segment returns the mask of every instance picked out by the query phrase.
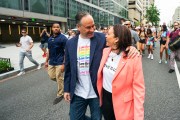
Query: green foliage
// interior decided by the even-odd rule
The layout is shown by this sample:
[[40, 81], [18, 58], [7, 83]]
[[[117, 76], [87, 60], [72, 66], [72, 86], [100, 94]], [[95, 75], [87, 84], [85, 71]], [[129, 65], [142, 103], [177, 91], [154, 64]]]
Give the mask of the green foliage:
[[9, 62], [7, 61], [0, 60], [0, 71], [7, 70], [9, 67], [10, 69], [10, 65], [11, 66]]
[[156, 6], [153, 4], [146, 10], [146, 15], [145, 16], [148, 21], [152, 23], [152, 25], [153, 25], [157, 26], [160, 20], [159, 15], [160, 17], [160, 13]]
[[140, 22], [135, 22], [135, 26], [139, 26], [140, 24]]

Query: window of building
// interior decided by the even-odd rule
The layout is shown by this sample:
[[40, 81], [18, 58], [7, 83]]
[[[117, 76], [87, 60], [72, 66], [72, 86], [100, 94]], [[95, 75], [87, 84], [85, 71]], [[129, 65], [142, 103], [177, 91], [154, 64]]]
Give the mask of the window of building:
[[48, 2], [49, 4], [48, 0], [29, 0], [30, 7], [30, 11], [33, 12], [45, 14], [49, 14], [49, 6]]
[[53, 14], [53, 0], [49, 0], [49, 12], [52, 16]]
[[24, 10], [27, 10], [28, 12], [29, 8], [29, 0], [24, 0]]
[[98, 0], [92, 0], [92, 4], [99, 6], [98, 4]]
[[92, 15], [94, 19], [95, 24], [99, 24], [99, 11], [97, 9], [93, 8], [92, 9]]
[[91, 1], [89, 0], [83, 0], [89, 2]]
[[66, 17], [66, 1], [62, 0], [53, 0], [53, 15], [62, 17]]
[[22, 10], [22, 1], [20, 0], [13, 0], [13, 3], [12, 0], [0, 0], [0, 7], [3, 7], [13, 9]]
[[75, 19], [75, 15], [76, 15], [79, 9], [81, 12], [81, 4], [77, 4], [77, 2], [73, 0], [70, 0], [69, 3], [69, 8], [68, 6], [69, 10], [69, 18], [71, 19]]

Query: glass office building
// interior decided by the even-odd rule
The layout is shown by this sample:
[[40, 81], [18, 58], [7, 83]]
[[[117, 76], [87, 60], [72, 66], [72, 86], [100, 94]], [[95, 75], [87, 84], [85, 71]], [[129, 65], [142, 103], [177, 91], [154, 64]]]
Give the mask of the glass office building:
[[96, 25], [99, 26], [106, 26], [116, 24], [120, 22], [120, 19], [127, 19], [128, 15], [128, 11], [127, 4], [128, 6], [127, 0], [68, 0], [67, 3], [67, 8], [68, 14], [67, 14], [69, 19], [68, 20], [68, 26], [71, 27], [75, 26], [75, 22], [74, 20], [75, 14], [79, 11], [88, 11], [93, 17]]
[[76, 25], [75, 20], [75, 15], [76, 15], [78, 11], [87, 11], [93, 16], [95, 23], [97, 27], [104, 26], [106, 26], [116, 24], [120, 22], [120, 19], [127, 19], [128, 15], [127, 0], [0, 0], [0, 36], [1, 34], [0, 41], [3, 37], [2, 38], [2, 34], [6, 32], [6, 38], [8, 34], [7, 31], [11, 32], [10, 36], [14, 33], [13, 30], [14, 28], [19, 29], [15, 31], [21, 30], [18, 28], [24, 27], [29, 28], [29, 34], [32, 36], [37, 36], [40, 32], [45, 26], [51, 31], [50, 27], [53, 22], [59, 22], [61, 26], [63, 32], [64, 32], [68, 29], [75, 28]]

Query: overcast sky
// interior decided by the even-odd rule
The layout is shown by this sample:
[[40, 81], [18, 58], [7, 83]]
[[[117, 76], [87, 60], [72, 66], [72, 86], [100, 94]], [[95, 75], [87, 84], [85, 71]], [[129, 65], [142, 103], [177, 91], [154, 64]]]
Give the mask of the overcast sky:
[[180, 0], [155, 0], [155, 4], [160, 11], [160, 19], [161, 19], [160, 23], [161, 25], [164, 21], [166, 24], [170, 23], [168, 22], [172, 20], [173, 13], [174, 15], [175, 10], [179, 5], [180, 7]]

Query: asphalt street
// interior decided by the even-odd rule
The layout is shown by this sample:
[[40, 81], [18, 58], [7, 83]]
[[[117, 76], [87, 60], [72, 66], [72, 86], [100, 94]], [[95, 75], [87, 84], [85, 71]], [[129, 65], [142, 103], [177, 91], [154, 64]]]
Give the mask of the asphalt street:
[[[69, 103], [66, 103], [63, 99], [58, 105], [53, 105], [53, 101], [56, 96], [57, 86], [55, 82], [50, 80], [45, 70], [43, 68], [40, 70], [36, 70], [28, 72], [23, 76], [11, 78], [4, 81], [0, 81], [0, 120], [69, 120]], [[145, 109], [145, 120], [180, 120], [180, 91], [175, 72], [171, 74], [168, 73], [168, 65], [164, 63], [160, 64], [158, 63], [159, 59], [159, 46], [155, 49], [154, 60], [147, 59], [147, 50], [145, 56], [143, 56], [143, 67], [145, 82], [146, 90], [145, 105], [144, 103]], [[89, 115], [89, 109], [86, 114]]]
[[147, 59], [147, 51], [146, 54], [143, 58], [143, 69], [145, 81], [146, 90], [145, 107], [145, 120], [180, 120], [180, 91], [177, 79], [175, 72], [170, 74], [171, 73], [168, 73], [169, 68], [167, 64], [166, 65], [163, 60], [162, 64], [157, 63], [159, 62], [159, 45], [158, 45], [154, 52], [154, 60]]

